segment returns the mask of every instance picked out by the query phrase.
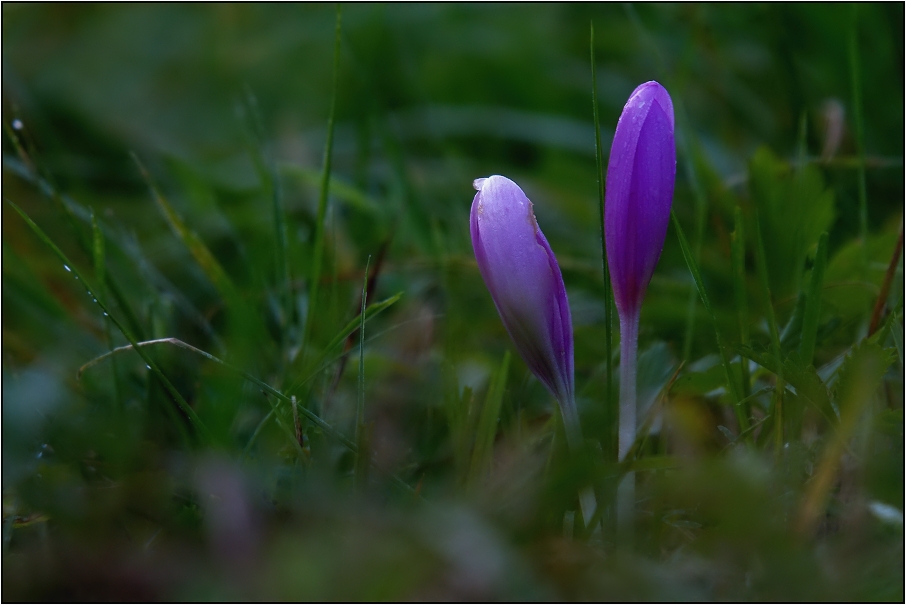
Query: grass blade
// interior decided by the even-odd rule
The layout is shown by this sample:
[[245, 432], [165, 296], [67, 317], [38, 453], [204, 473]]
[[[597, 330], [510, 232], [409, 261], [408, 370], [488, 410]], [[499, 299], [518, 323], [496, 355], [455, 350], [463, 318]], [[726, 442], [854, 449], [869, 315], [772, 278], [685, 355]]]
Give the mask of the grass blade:
[[366, 262], [361, 298], [361, 306], [359, 332], [359, 367], [358, 388], [359, 386], [357, 413], [357, 430], [363, 426], [364, 422], [364, 337], [365, 315], [367, 304], [368, 277], [371, 257], [370, 254]]
[[[93, 244], [92, 248], [96, 282], [98, 286], [97, 296], [99, 301], [108, 302], [106, 283], [106, 261], [105, 242], [103, 233], [93, 212], [91, 214], [92, 236]], [[112, 365], [112, 373], [115, 403], [118, 405], [122, 402], [118, 367], [115, 361]], [[105, 343], [108, 348], [113, 348], [113, 340], [111, 332], [109, 317], [105, 314], [103, 322]]]
[[491, 469], [493, 444], [497, 433], [497, 428], [505, 390], [511, 356], [510, 351], [506, 350], [499, 368], [489, 386], [484, 404], [482, 408], [476, 429], [470, 469], [470, 482], [476, 482]]
[[170, 395], [174, 398], [178, 406], [194, 425], [205, 442], [211, 442], [210, 433], [195, 412], [169, 380], [161, 371], [153, 360], [139, 347], [137, 342], [127, 328], [119, 322], [106, 306], [104, 301], [96, 295], [97, 289], [91, 286], [78, 269], [44, 232], [24, 211], [11, 201], [7, 200], [33, 231], [58, 257], [63, 263], [65, 268], [72, 273], [82, 284], [97, 303], [140, 356], [150, 370], [156, 375]]
[[599, 222], [601, 229], [602, 270], [604, 279], [605, 329], [605, 408], [606, 412], [605, 429], [605, 438], [602, 442], [606, 460], [611, 463], [617, 463], [618, 419], [615, 401], [613, 395], [613, 296], [606, 249], [606, 239], [604, 227], [605, 205], [605, 178], [600, 131], [599, 108], [597, 93], [594, 35], [594, 26], [592, 21], [590, 28], [590, 55], [592, 78], [592, 94], [597, 178], [599, 203]]
[[342, 17], [342, 7], [338, 2], [336, 10], [336, 19], [333, 64], [333, 83], [323, 161], [323, 166], [320, 189], [310, 272], [308, 309], [305, 328], [305, 334], [302, 357], [304, 358], [311, 332], [312, 321], [317, 315], [318, 293], [323, 261], [327, 206], [329, 197], [330, 181], [338, 88], [340, 57]]
[[368, 279], [371, 256], [369, 255], [366, 263], [361, 294], [361, 306], [359, 330], [359, 354], [358, 397], [357, 401], [355, 435], [359, 451], [356, 461], [356, 473], [357, 481], [361, 484], [365, 479], [365, 473], [370, 463], [370, 457], [367, 450], [368, 445], [366, 437], [365, 420], [365, 386], [364, 363], [364, 340], [365, 314], [367, 302]]
[[289, 260], [285, 205], [276, 162], [272, 153], [268, 153], [265, 147], [263, 130], [257, 99], [247, 85], [241, 107], [250, 135], [246, 145], [265, 192], [271, 199], [274, 224], [277, 292], [283, 315], [282, 321], [284, 329], [293, 321], [293, 309], [291, 271]]
[[820, 308], [820, 301], [825, 271], [827, 263], [827, 255], [828, 235], [825, 231], [820, 236], [813, 266], [806, 299], [805, 315], [803, 319], [802, 336], [799, 352], [802, 363], [807, 366], [812, 364], [817, 333]]
[[248, 441], [243, 451], [242, 458], [246, 459], [250, 456], [251, 449], [267, 422], [276, 416], [276, 410], [272, 408], [262, 419], [256, 427]]
[[[339, 384], [348, 360], [348, 355], [357, 340], [357, 333], [352, 333], [347, 338], [344, 344], [343, 353], [338, 364], [332, 381], [326, 395], [323, 400], [322, 408], [325, 414], [328, 405]], [[365, 296], [375, 291], [377, 280], [383, 265], [383, 260], [389, 246], [390, 241], [386, 240], [381, 246], [377, 254], [374, 271], [371, 273], [366, 282]], [[361, 307], [362, 300], [361, 297], [356, 306]]]
[[175, 235], [188, 249], [199, 266], [226, 302], [232, 306], [239, 301], [238, 291], [226, 272], [208, 248], [197, 235], [188, 228], [156, 186], [147, 170], [135, 154], [132, 155], [133, 159], [137, 165], [155, 200]]
[[[738, 205], [735, 210], [734, 222], [735, 228], [731, 236], [731, 258], [735, 298], [740, 337], [740, 342], [743, 346], [748, 343], [749, 332], [748, 328], [749, 320], [748, 299], [746, 289], [745, 256], [745, 235], [742, 209]], [[742, 358], [740, 365], [742, 380], [742, 394], [743, 400], [747, 399], [750, 393], [750, 383], [748, 362]], [[744, 411], [747, 417], [749, 409], [748, 404], [742, 404], [745, 405]]]
[[106, 279], [105, 244], [103, 234], [99, 227], [96, 217], [92, 211], [91, 217], [92, 235], [92, 255], [95, 271], [95, 278], [98, 284], [98, 294], [104, 294], [103, 290]]
[[755, 213], [754, 227], [756, 254], [756, 266], [764, 302], [766, 315], [772, 344], [773, 353], [777, 360], [778, 370], [771, 414], [774, 420], [775, 453], [779, 454], [783, 443], [783, 391], [784, 387], [783, 368], [783, 360], [781, 355], [780, 338], [771, 295], [767, 266], [767, 262], [757, 208]]

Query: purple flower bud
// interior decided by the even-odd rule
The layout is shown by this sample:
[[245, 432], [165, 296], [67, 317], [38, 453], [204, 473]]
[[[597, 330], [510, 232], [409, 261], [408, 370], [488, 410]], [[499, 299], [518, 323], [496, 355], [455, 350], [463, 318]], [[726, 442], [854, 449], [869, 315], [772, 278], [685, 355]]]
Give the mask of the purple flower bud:
[[637, 87], [625, 105], [615, 132], [607, 172], [605, 206], [605, 225], [606, 249], [616, 305], [621, 317], [637, 316], [664, 244], [673, 196], [676, 165], [673, 106], [669, 94], [658, 82], [650, 81]]
[[475, 180], [473, 185], [477, 191], [471, 209], [471, 236], [478, 267], [505, 327], [526, 364], [559, 401], [564, 410], [564, 418], [568, 436], [575, 426], [573, 401], [574, 385], [572, 325], [568, 301], [561, 273], [554, 255], [534, 216], [532, 203], [517, 184], [505, 177], [496, 175]]

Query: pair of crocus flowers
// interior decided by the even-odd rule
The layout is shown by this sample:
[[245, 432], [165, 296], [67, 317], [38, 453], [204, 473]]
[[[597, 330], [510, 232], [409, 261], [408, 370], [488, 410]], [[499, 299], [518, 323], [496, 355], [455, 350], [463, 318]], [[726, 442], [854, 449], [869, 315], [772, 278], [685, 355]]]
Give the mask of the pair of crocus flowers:
[[[618, 452], [623, 460], [635, 438], [635, 371], [639, 312], [648, 285], [663, 248], [672, 202], [676, 165], [673, 106], [668, 92], [653, 80], [637, 87], [624, 107], [615, 132], [607, 170], [604, 221], [606, 252], [621, 329], [621, 393]], [[575, 401], [573, 337], [570, 311], [562, 275], [554, 255], [535, 218], [531, 203], [520, 187], [506, 177], [497, 175], [473, 181], [477, 192], [471, 208], [471, 236], [477, 263], [504, 325], [527, 366], [558, 400], [569, 447], [577, 450], [582, 438]]]

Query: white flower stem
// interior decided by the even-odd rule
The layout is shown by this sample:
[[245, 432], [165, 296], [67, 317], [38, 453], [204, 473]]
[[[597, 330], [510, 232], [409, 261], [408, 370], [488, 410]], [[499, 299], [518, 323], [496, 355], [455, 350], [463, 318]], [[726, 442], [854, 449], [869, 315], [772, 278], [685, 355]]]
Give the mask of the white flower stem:
[[[620, 360], [620, 398], [619, 421], [618, 460], [624, 461], [630, 452], [636, 436], [636, 383], [639, 313], [635, 312], [620, 316], [621, 355]], [[618, 533], [626, 543], [631, 543], [634, 516], [635, 490], [634, 472], [625, 474], [618, 487], [617, 507]]]

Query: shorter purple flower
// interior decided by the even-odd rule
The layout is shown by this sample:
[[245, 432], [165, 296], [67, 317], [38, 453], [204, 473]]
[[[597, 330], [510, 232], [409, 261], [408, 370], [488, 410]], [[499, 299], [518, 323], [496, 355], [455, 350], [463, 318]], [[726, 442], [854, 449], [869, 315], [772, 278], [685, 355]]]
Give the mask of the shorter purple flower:
[[[477, 191], [471, 209], [471, 236], [478, 267], [505, 327], [526, 364], [558, 401], [569, 448], [579, 450], [582, 438], [574, 396], [574, 359], [571, 315], [562, 275], [555, 257], [535, 218], [532, 204], [518, 185], [506, 177], [496, 175], [476, 180], [472, 184]], [[590, 524], [596, 507], [595, 494], [587, 485], [579, 491], [579, 503], [586, 526]]]
[[506, 177], [496, 175], [486, 178], [475, 179], [473, 185], [477, 191], [471, 209], [471, 236], [478, 267], [505, 327], [526, 364], [560, 403], [569, 440], [573, 441], [578, 429], [574, 405], [573, 341], [570, 310], [562, 276], [555, 257], [535, 218], [532, 204], [518, 185]]

